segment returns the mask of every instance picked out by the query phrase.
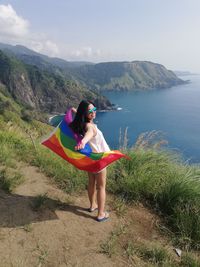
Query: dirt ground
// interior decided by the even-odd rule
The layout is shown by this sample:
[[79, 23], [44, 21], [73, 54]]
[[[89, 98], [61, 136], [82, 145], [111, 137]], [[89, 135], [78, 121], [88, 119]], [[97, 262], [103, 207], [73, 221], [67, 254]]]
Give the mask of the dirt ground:
[[[0, 190], [0, 267], [37, 267], [41, 266], [50, 267], [56, 267], [77, 266], [85, 267], [102, 266], [106, 267], [119, 266], [128, 266], [128, 263], [119, 255], [110, 258], [105, 254], [101, 253], [100, 245], [108, 239], [112, 231], [118, 227], [122, 221], [116, 214], [112, 207], [107, 204], [107, 208], [110, 212], [110, 221], [100, 223], [95, 220], [96, 212], [92, 213], [87, 212], [88, 205], [87, 192], [77, 196], [69, 196], [59, 189], [43, 174], [35, 167], [29, 166], [24, 166], [20, 169], [25, 178], [24, 183], [17, 187], [12, 194], [8, 194]], [[157, 238], [157, 234], [154, 228], [155, 219], [152, 214], [141, 207], [134, 208], [126, 215], [128, 219], [134, 221], [133, 227], [135, 232], [142, 238]], [[112, 203], [112, 197], [108, 196], [107, 203]]]

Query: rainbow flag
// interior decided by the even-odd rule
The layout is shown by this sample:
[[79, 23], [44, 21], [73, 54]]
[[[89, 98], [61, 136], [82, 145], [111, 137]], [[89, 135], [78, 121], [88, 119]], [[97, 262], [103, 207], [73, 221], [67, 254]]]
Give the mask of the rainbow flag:
[[118, 150], [109, 151], [100, 153], [94, 153], [88, 143], [83, 149], [76, 151], [75, 147], [80, 140], [80, 137], [75, 134], [68, 125], [72, 118], [71, 111], [69, 111], [61, 122], [51, 134], [50, 137], [43, 141], [42, 144], [50, 149], [64, 159], [73, 165], [78, 169], [94, 173], [96, 173], [100, 171], [107, 166], [113, 162], [123, 157], [129, 158]]

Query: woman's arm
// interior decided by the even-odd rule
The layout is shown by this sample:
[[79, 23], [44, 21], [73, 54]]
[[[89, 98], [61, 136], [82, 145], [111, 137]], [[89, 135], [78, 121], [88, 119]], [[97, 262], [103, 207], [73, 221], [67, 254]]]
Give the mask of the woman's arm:
[[75, 150], [79, 150], [84, 148], [86, 143], [88, 143], [93, 136], [95, 135], [93, 126], [89, 123], [87, 125], [87, 130], [83, 138], [80, 143], [80, 145], [79, 143], [76, 147], [75, 145]]

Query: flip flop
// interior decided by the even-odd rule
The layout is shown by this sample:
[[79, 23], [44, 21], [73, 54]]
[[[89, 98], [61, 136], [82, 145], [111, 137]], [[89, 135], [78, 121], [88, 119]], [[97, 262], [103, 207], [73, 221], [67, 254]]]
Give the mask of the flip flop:
[[[102, 218], [97, 218], [95, 219], [99, 222], [103, 222], [109, 220], [109, 215], [106, 211], [105, 213], [105, 216]], [[106, 215], [107, 215], [107, 216], [106, 217]]]
[[88, 208], [87, 211], [89, 212], [93, 212], [97, 210], [99, 209], [97, 208], [92, 208], [94, 209]]

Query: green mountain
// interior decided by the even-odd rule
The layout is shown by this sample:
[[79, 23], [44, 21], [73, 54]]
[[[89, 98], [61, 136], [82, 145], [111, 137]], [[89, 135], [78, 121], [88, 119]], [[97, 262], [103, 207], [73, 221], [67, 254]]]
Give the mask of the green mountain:
[[69, 74], [68, 77], [62, 73], [59, 69], [55, 67], [49, 70], [49, 64], [47, 70], [39, 68], [35, 65], [30, 65], [26, 64], [20, 60], [13, 54], [11, 54], [0, 51], [0, 85], [3, 86], [5, 94], [9, 95], [19, 103], [32, 109], [44, 112], [63, 112], [70, 106], [77, 106], [81, 99], [89, 99], [95, 103], [99, 109], [107, 109], [112, 107], [111, 103], [104, 97], [85, 88], [79, 83]]
[[16, 46], [0, 43], [0, 50], [9, 55], [13, 55], [27, 64], [36, 65], [41, 68], [46, 69], [50, 69], [50, 65], [55, 68], [56, 67], [63, 69], [71, 69], [82, 66], [88, 64], [86, 65], [94, 64], [90, 62], [78, 61], [75, 62], [69, 61], [54, 57], [49, 57], [47, 56], [34, 51], [21, 45], [16, 45]]
[[175, 73], [166, 69], [163, 65], [146, 61], [118, 62], [109, 62], [94, 64], [90, 62], [72, 62], [57, 58], [52, 58], [38, 53], [20, 45], [14, 46], [3, 44], [0, 43], [0, 48], [6, 53], [14, 54], [15, 56], [26, 64], [35, 65], [39, 68], [50, 72], [57, 73], [65, 78], [75, 80], [91, 90], [99, 91], [104, 90], [124, 90], [147, 89], [155, 88], [160, 89], [182, 84], [186, 82], [177, 77]]
[[91, 99], [99, 109], [112, 109], [113, 107], [109, 100], [105, 97], [101, 95], [101, 91], [106, 90], [123, 90], [123, 91], [140, 89], [163, 88], [168, 88], [172, 86], [182, 84], [186, 82], [178, 78], [173, 72], [168, 70], [162, 65], [145, 61], [121, 62], [108, 62], [96, 64], [88, 62], [71, 62], [56, 58], [51, 58], [19, 45], [15, 46], [0, 43], [0, 84], [4, 85], [4, 91], [19, 103], [28, 107], [34, 110], [51, 113], [63, 112], [70, 106], [77, 106], [81, 99]]
[[134, 61], [132, 62], [111, 62], [101, 63], [93, 65], [86, 65], [79, 67], [75, 69], [75, 75], [77, 79], [81, 81], [89, 88], [95, 90], [124, 90], [145, 89], [158, 88], [156, 89], [168, 88], [177, 85], [185, 83], [186, 82], [179, 78], [171, 71], [166, 69], [163, 65], [145, 61]]

